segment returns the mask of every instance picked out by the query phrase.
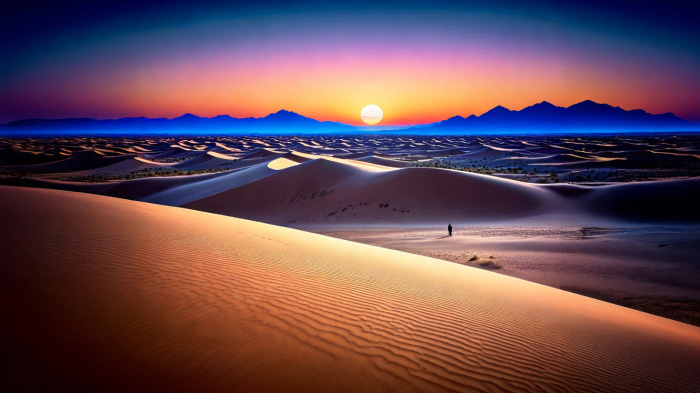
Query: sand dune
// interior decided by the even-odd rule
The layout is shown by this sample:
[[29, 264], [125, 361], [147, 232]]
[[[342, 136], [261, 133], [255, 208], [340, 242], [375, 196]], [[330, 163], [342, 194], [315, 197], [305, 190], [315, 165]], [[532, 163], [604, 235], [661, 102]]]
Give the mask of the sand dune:
[[75, 182], [61, 181], [49, 179], [44, 179], [34, 177], [36, 178], [24, 178], [20, 179], [14, 178], [8, 178], [0, 179], [0, 186], [12, 186], [31, 187], [42, 188], [96, 194], [107, 195], [110, 190], [120, 183], [97, 183]]
[[318, 156], [309, 154], [300, 153], [295, 151], [291, 151], [281, 156], [281, 158], [284, 158], [293, 161], [297, 163], [301, 163], [306, 162], [312, 159], [318, 158]]
[[242, 157], [248, 159], [253, 158], [258, 158], [267, 157], [271, 159], [276, 158], [284, 154], [283, 152], [280, 152], [266, 148], [259, 148], [261, 149], [256, 149], [253, 151], [243, 156], [245, 157]]
[[[183, 147], [179, 145], [172, 145], [164, 150], [155, 152], [149, 155], [150, 157], [155, 158], [161, 159], [166, 158], [172, 158], [189, 157], [198, 154], [197, 152]], [[203, 153], [204, 152], [199, 153], [199, 154]]]
[[443, 148], [445, 149], [433, 150], [428, 150], [425, 154], [426, 156], [433, 157], [437, 157], [452, 156], [465, 154], [466, 152], [462, 150], [453, 148]]
[[[377, 158], [373, 160], [347, 159], [296, 152], [288, 152], [237, 160], [226, 160], [225, 172], [201, 175], [144, 178], [132, 180], [95, 183], [50, 180], [50, 174], [31, 177], [0, 177], [0, 184], [50, 188], [95, 193], [174, 206], [179, 206], [283, 225], [330, 224], [435, 224], [447, 222], [469, 224], [518, 219], [553, 214], [576, 221], [613, 220], [652, 222], [692, 222], [700, 219], [700, 212], [696, 202], [700, 197], [697, 180], [679, 180], [586, 187], [565, 184], [553, 185], [537, 185], [466, 172], [431, 168], [397, 168], [401, 162]], [[114, 175], [150, 168], [166, 168], [174, 166], [129, 156], [107, 158], [97, 155], [95, 162], [115, 160], [119, 162], [104, 167], [68, 173], [72, 175], [106, 173]], [[55, 164], [82, 165], [79, 155]], [[206, 153], [185, 162], [221, 159]], [[590, 161], [599, 165], [610, 165], [605, 162]]]
[[0, 184], [4, 185], [45, 188], [97, 194], [135, 200], [142, 200], [154, 194], [179, 187], [186, 184], [190, 184], [207, 181], [207, 180], [221, 176], [225, 176], [228, 172], [222, 172], [218, 173], [187, 176], [155, 177], [150, 177], [124, 181], [113, 181], [97, 183], [63, 181], [39, 178], [25, 178], [21, 179], [11, 178], [0, 179]]
[[221, 143], [222, 142], [215, 142], [214, 146], [215, 146], [216, 151], [221, 152], [238, 153], [242, 152], [242, 150], [237, 148], [231, 147]]
[[286, 158], [281, 157], [266, 163], [259, 164], [230, 173], [206, 179], [194, 179], [190, 182], [175, 186], [139, 199], [146, 202], [155, 203], [172, 206], [181, 206], [185, 204], [230, 190], [257, 181], [273, 174], [280, 170], [288, 168], [297, 164], [296, 162]]
[[567, 164], [569, 163], [584, 162], [591, 159], [590, 157], [583, 156], [575, 154], [558, 154], [548, 157], [542, 158], [542, 162], [551, 163], [563, 163]]
[[578, 153], [556, 154], [548, 156], [512, 157], [508, 157], [502, 160], [508, 160], [524, 162], [535, 167], [571, 167], [582, 168], [605, 167], [612, 168], [619, 167], [624, 159], [620, 158], [610, 158], [606, 157], [581, 155]]
[[606, 186], [593, 189], [583, 200], [585, 211], [594, 212], [605, 216], [637, 221], [671, 221], [691, 223], [700, 222], [700, 179], [694, 179], [633, 183]]
[[693, 391], [700, 383], [700, 332], [698, 328], [509, 277], [428, 258], [343, 241], [284, 228], [175, 208], [61, 191], [0, 187], [3, 262], [0, 266], [2, 378], [6, 391], [362, 391]]
[[[695, 157], [699, 139], [693, 136], [575, 137], [443, 137], [264, 137], [122, 138], [0, 139], [0, 155], [49, 155], [63, 160], [49, 163], [0, 165], [0, 184], [66, 189], [174, 205], [193, 203], [190, 207], [283, 224], [314, 223], [392, 224], [461, 222], [467, 224], [496, 220], [510, 220], [553, 214], [579, 222], [581, 218], [616, 220], [687, 222], [698, 217], [693, 199], [697, 197], [694, 187], [683, 188], [681, 183], [653, 183], [638, 189], [651, 198], [642, 203], [635, 202], [627, 189], [600, 185], [640, 181], [678, 179], [697, 176], [700, 170]], [[550, 188], [539, 183], [572, 182], [594, 185], [582, 193], [578, 187], [564, 184]], [[674, 197], [672, 204], [662, 198], [667, 186]], [[222, 172], [226, 173], [198, 175], [203, 172]], [[174, 174], [187, 176], [160, 179]], [[183, 171], [175, 173], [164, 170], [170, 168]], [[424, 167], [448, 168], [453, 170], [438, 170]], [[342, 153], [330, 155], [335, 149]]]
[[389, 167], [398, 168], [402, 168], [407, 167], [411, 165], [411, 163], [379, 157], [373, 155], [371, 156], [367, 156], [359, 158], [356, 158], [356, 160], [384, 166]]
[[119, 175], [123, 175], [146, 169], [157, 168], [167, 169], [174, 166], [171, 164], [157, 162], [138, 157], [125, 156], [119, 162], [98, 168], [88, 170], [71, 172], [72, 175], [106, 174]]
[[362, 152], [348, 153], [335, 155], [335, 157], [339, 158], [348, 159], [358, 159], [376, 155], [376, 153], [372, 152], [366, 152]]
[[291, 155], [301, 158], [303, 160], [297, 160], [299, 163], [314, 160], [323, 160], [338, 163], [344, 166], [349, 166], [361, 169], [365, 171], [378, 172], [394, 170], [392, 169], [394, 168], [360, 160], [338, 158], [330, 155], [320, 155], [297, 152], [292, 152]]
[[62, 159], [66, 157], [56, 154], [48, 154], [41, 152], [28, 151], [24, 150], [5, 148], [6, 149], [0, 149], [0, 165], [16, 165], [39, 164]]
[[487, 220], [524, 217], [540, 213], [549, 204], [551, 208], [558, 200], [558, 195], [533, 186], [476, 174], [427, 168], [408, 168], [397, 170], [363, 167], [364, 163], [350, 166], [350, 160], [317, 159], [285, 170], [281, 172], [241, 187], [186, 204], [188, 208], [275, 223], [319, 223], [352, 222], [356, 223], [393, 222], [435, 222], [469, 220]]
[[[470, 173], [428, 168], [409, 168], [397, 169], [379, 165], [363, 168], [364, 161], [323, 157], [258, 179], [199, 200], [190, 199], [185, 206], [189, 208], [272, 223], [289, 225], [351, 223], [356, 224], [438, 223], [455, 222], [470, 224], [500, 220], [511, 220], [547, 214], [557, 214], [575, 221], [612, 220], [687, 222], [700, 219], [700, 208], [695, 201], [700, 200], [700, 181], [696, 179], [585, 187], [565, 184], [553, 185], [534, 185]], [[302, 153], [296, 153], [307, 158], [319, 157]]]
[[549, 145], [539, 146], [535, 145], [536, 147], [527, 148], [527, 151], [538, 154], [547, 155], [552, 155], [561, 154], [565, 152], [571, 152], [576, 150], [565, 146], [555, 145]]
[[503, 158], [514, 155], [513, 151], [498, 149], [490, 146], [486, 146], [488, 147], [481, 148], [465, 154], [464, 155], [465, 158], [480, 159], [490, 159]]
[[211, 151], [180, 163], [174, 165], [175, 168], [185, 170], [194, 170], [210, 168], [214, 168], [233, 163], [236, 159], [236, 157], [232, 157], [219, 153]]
[[44, 167], [47, 172], [59, 173], [72, 172], [94, 169], [109, 166], [131, 158], [128, 156], [120, 156], [106, 157], [92, 150], [74, 152], [67, 158], [63, 160], [47, 163]]
[[699, 160], [700, 160], [700, 154], [682, 153], [675, 151], [660, 151], [650, 150], [651, 153], [658, 154], [665, 154], [692, 160], [692, 159]]

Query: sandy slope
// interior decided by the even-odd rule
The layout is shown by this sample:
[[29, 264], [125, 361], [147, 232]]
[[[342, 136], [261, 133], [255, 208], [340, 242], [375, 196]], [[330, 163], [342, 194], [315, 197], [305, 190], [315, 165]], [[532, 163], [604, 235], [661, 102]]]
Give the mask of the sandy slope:
[[204, 151], [200, 151], [189, 149], [179, 145], [173, 145], [163, 151], [148, 155], [149, 157], [162, 159], [165, 158], [187, 158], [197, 156], [205, 153]]
[[686, 179], [589, 187], [565, 184], [537, 185], [466, 172], [431, 168], [393, 168], [352, 159], [326, 158], [297, 153], [312, 160], [296, 166], [290, 166], [271, 175], [230, 187], [226, 191], [210, 194], [205, 198], [191, 198], [179, 205], [198, 210], [284, 225], [329, 224], [444, 224], [448, 222], [469, 224], [537, 217], [544, 214], [561, 216], [572, 222], [604, 222], [615, 220], [642, 222], [694, 222], [700, 219], [700, 206], [696, 202], [700, 197], [700, 179]]
[[406, 162], [379, 157], [373, 155], [367, 156], [355, 159], [359, 161], [381, 165], [387, 167], [402, 168], [410, 166], [410, 163]]
[[284, 157], [280, 157], [269, 162], [265, 162], [246, 168], [219, 176], [183, 184], [169, 188], [140, 199], [146, 202], [161, 204], [172, 206], [178, 206], [224, 192], [256, 181], [273, 174], [277, 171], [282, 170], [297, 164], [297, 163]]
[[174, 167], [172, 164], [162, 163], [151, 161], [143, 158], [127, 156], [117, 163], [94, 169], [70, 172], [70, 174], [75, 175], [107, 174], [118, 175], [123, 175], [142, 170], [152, 168], [158, 168], [165, 169]]
[[236, 159], [235, 157], [231, 157], [217, 152], [207, 152], [196, 157], [174, 165], [175, 168], [185, 170], [193, 170], [210, 168], [214, 168], [233, 163]]
[[700, 332], [698, 328], [520, 280], [443, 261], [343, 241], [284, 228], [193, 211], [91, 195], [49, 190], [0, 187], [3, 262], [0, 266], [0, 350], [3, 354], [0, 380], [6, 390], [93, 391], [605, 391], [693, 391], [700, 383]]
[[81, 171], [99, 168], [113, 165], [125, 160], [129, 160], [130, 156], [122, 156], [106, 157], [92, 150], [88, 150], [86, 151], [74, 152], [71, 156], [63, 160], [48, 163], [44, 165], [46, 172], [59, 173]]
[[314, 232], [352, 241], [411, 253], [481, 268], [591, 297], [695, 325], [700, 327], [700, 292], [697, 284], [700, 280], [700, 265], [697, 261], [700, 250], [700, 228], [689, 226], [666, 227], [642, 225], [622, 227], [583, 227], [580, 220], [564, 220], [566, 227], [554, 227], [548, 219], [543, 227], [535, 224], [521, 225], [462, 227], [454, 224], [454, 236], [448, 238], [446, 226], [430, 228], [412, 226], [387, 228], [339, 226], [335, 228], [322, 226], [310, 229]]
[[700, 177], [692, 179], [631, 183], [596, 188], [583, 199], [585, 210], [603, 215], [617, 217], [627, 220], [659, 220], [678, 221], [697, 224], [700, 220]]
[[396, 223], [441, 222], [445, 220], [492, 220], [532, 216], [555, 206], [561, 198], [556, 194], [531, 185], [476, 174], [427, 168], [406, 168], [397, 170], [359, 161], [332, 159], [317, 159], [284, 170], [255, 182], [186, 204], [187, 208], [274, 223], [289, 224], [350, 222], [355, 223]]

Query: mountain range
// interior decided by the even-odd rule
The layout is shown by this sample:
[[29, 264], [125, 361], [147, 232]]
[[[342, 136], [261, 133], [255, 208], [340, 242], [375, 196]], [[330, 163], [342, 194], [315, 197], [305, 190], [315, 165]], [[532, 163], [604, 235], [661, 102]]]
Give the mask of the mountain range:
[[260, 118], [237, 118], [226, 115], [222, 115], [209, 118], [196, 116], [188, 113], [172, 119], [139, 117], [104, 120], [87, 118], [51, 119], [29, 119], [11, 122], [0, 126], [0, 134], [16, 133], [56, 133], [73, 135], [94, 134], [252, 134], [291, 134], [356, 132], [355, 128], [345, 124], [334, 122], [322, 122], [290, 111], [282, 110]]
[[683, 131], [700, 131], [700, 125], [686, 121], [670, 113], [654, 115], [640, 109], [628, 110], [587, 100], [568, 107], [559, 107], [545, 101], [517, 111], [498, 106], [479, 116], [472, 115], [467, 117], [457, 116], [431, 124], [402, 127], [358, 127], [336, 122], [323, 122], [284, 110], [259, 118], [236, 118], [226, 115], [208, 118], [187, 114], [173, 119], [140, 117], [105, 120], [86, 118], [58, 119], [29, 119], [11, 122], [0, 126], [0, 135], [12, 136], [21, 135], [81, 135], [158, 134], [274, 134], [354, 134], [366, 132], [393, 134], [467, 135], [472, 134], [610, 132]]
[[586, 100], [568, 107], [559, 107], [545, 101], [517, 111], [498, 106], [479, 116], [472, 115], [467, 117], [456, 116], [443, 121], [419, 128], [420, 133], [451, 134], [455, 132], [462, 133], [511, 133], [515, 132], [530, 133], [576, 132], [655, 131], [682, 131], [697, 130], [698, 126], [669, 113], [654, 115], [640, 109], [627, 111], [621, 108]]

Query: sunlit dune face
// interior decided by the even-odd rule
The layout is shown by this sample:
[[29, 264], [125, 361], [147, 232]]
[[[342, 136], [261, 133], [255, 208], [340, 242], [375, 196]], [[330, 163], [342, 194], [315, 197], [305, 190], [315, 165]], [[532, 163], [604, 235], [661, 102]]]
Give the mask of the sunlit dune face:
[[383, 117], [383, 113], [380, 107], [376, 105], [371, 104], [364, 107], [361, 112], [361, 117], [364, 122], [369, 125], [373, 125], [379, 123]]

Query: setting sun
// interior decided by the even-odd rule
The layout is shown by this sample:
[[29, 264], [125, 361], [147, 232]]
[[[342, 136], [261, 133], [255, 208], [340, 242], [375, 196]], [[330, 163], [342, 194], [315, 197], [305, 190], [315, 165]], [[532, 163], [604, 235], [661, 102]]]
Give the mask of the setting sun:
[[369, 125], [374, 125], [380, 122], [383, 117], [383, 113], [380, 107], [376, 105], [371, 104], [364, 107], [361, 112], [361, 117], [364, 122]]

